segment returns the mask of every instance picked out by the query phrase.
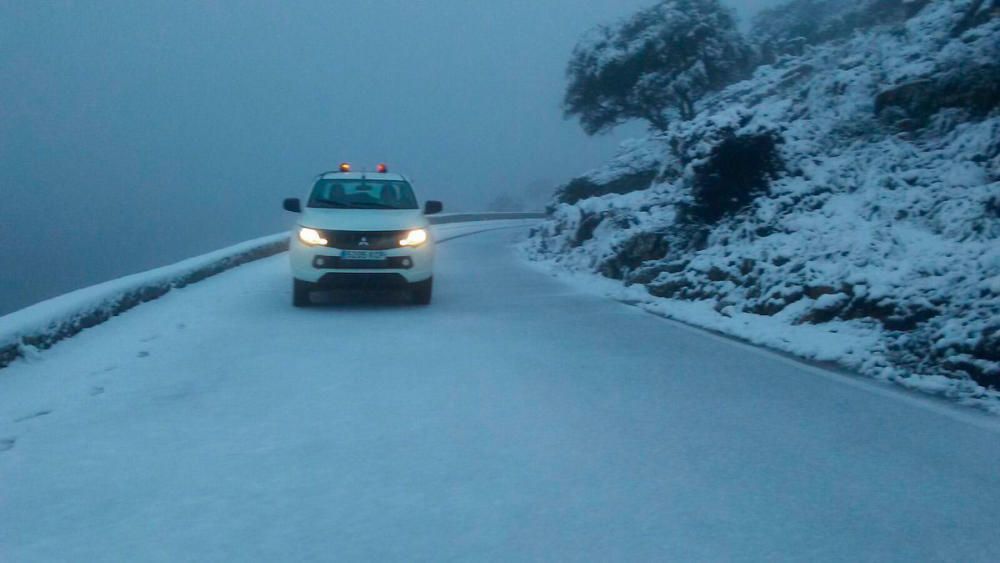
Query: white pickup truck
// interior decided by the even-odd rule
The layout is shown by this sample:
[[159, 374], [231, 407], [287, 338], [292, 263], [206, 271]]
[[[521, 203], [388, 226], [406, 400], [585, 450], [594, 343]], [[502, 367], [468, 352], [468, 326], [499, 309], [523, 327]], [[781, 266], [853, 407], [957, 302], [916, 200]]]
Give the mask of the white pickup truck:
[[297, 307], [309, 306], [311, 292], [326, 289], [349, 288], [372, 289], [409, 289], [415, 303], [426, 305], [432, 301], [434, 245], [425, 215], [442, 212], [443, 206], [439, 201], [427, 201], [422, 210], [408, 179], [401, 175], [389, 173], [385, 165], [379, 165], [376, 172], [352, 172], [349, 164], [342, 164], [339, 170], [322, 174], [317, 177], [305, 205], [297, 198], [285, 199], [284, 209], [302, 214], [292, 234], [289, 253], [293, 280], [293, 304]]

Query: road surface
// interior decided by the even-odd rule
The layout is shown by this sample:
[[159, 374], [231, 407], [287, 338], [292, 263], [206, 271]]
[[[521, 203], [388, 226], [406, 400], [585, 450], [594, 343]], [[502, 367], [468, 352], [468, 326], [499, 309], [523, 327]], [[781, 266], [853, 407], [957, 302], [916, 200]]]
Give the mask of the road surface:
[[842, 376], [834, 375], [684, 327], [565, 285], [522, 263], [510, 246], [525, 229], [506, 229], [453, 239], [440, 247], [435, 303], [425, 309], [391, 299], [335, 300], [311, 309], [293, 309], [284, 255], [256, 262], [167, 295], [0, 372], [0, 561], [444, 560], [896, 560], [1000, 561], [1000, 434], [993, 420]]

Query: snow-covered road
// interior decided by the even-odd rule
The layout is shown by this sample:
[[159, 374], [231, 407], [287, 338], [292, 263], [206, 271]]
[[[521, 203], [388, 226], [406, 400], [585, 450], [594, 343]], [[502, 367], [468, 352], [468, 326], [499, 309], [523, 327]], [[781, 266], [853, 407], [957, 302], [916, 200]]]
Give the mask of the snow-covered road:
[[285, 255], [259, 261], [169, 294], [0, 372], [0, 561], [444, 560], [921, 560], [1000, 561], [1000, 432], [993, 419], [845, 376], [827, 374], [765, 352], [707, 335], [575, 289], [522, 264], [510, 244], [525, 230], [509, 229], [456, 238], [440, 246], [435, 303], [427, 309], [378, 298], [293, 310]]

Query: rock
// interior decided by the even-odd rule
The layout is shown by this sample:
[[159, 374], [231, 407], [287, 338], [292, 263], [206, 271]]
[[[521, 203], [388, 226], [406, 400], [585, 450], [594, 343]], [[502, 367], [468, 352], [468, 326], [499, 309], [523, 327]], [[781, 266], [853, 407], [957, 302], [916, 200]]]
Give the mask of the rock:
[[710, 281], [715, 282], [720, 282], [728, 280], [730, 276], [724, 271], [717, 267], [713, 266], [707, 273], [707, 277]]
[[604, 219], [604, 214], [592, 214], [584, 213], [576, 232], [572, 240], [573, 246], [580, 246], [585, 242], [593, 238], [594, 232]]
[[838, 293], [837, 289], [831, 286], [822, 285], [824, 286], [806, 286], [804, 289], [805, 296], [815, 300], [820, 298], [826, 295], [830, 295]]
[[603, 275], [616, 279], [622, 279], [628, 271], [634, 270], [642, 265], [643, 263], [664, 258], [669, 250], [669, 244], [664, 234], [653, 232], [637, 234], [624, 243], [613, 258], [606, 261], [600, 266], [599, 270]]
[[819, 297], [811, 309], [799, 319], [799, 322], [815, 324], [828, 322], [838, 317], [850, 301], [850, 296], [844, 293], [828, 293]]
[[649, 188], [657, 173], [657, 169], [650, 169], [623, 175], [612, 181], [603, 184], [597, 183], [586, 177], [576, 178], [556, 191], [556, 201], [560, 203], [574, 204], [585, 199], [611, 194], [624, 194]]
[[670, 298], [675, 298], [684, 290], [690, 286], [688, 282], [680, 280], [672, 280], [666, 282], [650, 284], [647, 289], [650, 294], [657, 297]]

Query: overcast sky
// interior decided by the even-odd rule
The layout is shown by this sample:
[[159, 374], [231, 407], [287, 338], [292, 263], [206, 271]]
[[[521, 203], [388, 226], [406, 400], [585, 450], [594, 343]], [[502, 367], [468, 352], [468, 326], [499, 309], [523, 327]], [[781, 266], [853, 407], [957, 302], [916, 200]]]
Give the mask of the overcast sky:
[[[643, 132], [638, 125], [590, 139], [560, 113], [565, 66], [576, 39], [591, 26], [624, 17], [651, 0], [472, 0], [178, 1], [0, 1], [0, 314], [67, 290], [166, 263], [288, 227], [294, 220], [279, 210], [282, 197], [304, 195], [313, 175], [346, 160], [367, 167], [383, 161], [411, 176], [422, 198], [441, 199], [449, 210], [479, 209], [499, 193], [521, 193], [530, 185], [552, 186], [601, 163], [625, 136]], [[746, 1], [737, 6], [742, 15], [773, 0]]]

